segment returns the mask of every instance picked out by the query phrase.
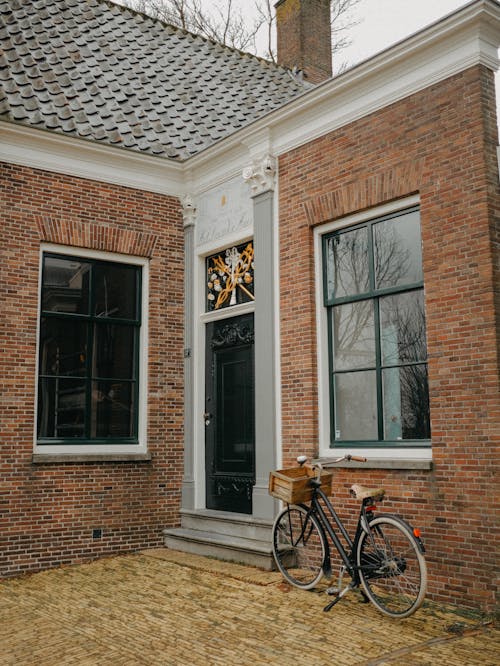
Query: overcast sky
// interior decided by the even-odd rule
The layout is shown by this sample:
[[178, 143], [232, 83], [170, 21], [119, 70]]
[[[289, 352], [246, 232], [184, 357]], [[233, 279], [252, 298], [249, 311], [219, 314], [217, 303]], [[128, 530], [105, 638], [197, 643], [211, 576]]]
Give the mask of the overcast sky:
[[[349, 65], [353, 65], [375, 54], [462, 7], [470, 3], [470, 0], [361, 0], [355, 9], [354, 15], [360, 22], [349, 30], [349, 35], [352, 41], [351, 45], [341, 52], [338, 56]], [[496, 74], [497, 108], [497, 119], [500, 126], [500, 73]]]
[[[461, 7], [469, 4], [469, 0], [361, 0], [353, 11], [353, 17], [359, 21], [357, 25], [353, 26], [348, 33], [352, 43], [338, 55], [341, 62], [351, 66], [379, 52]], [[233, 0], [234, 4], [248, 13], [250, 22], [254, 12], [254, 0]], [[218, 5], [225, 4], [224, 0], [202, 0], [202, 5], [207, 10]], [[500, 122], [500, 73], [496, 77], [498, 118]]]
[[[353, 11], [353, 17], [359, 21], [357, 25], [350, 28], [348, 33], [351, 40], [351, 45], [342, 51], [338, 56], [341, 62], [351, 66], [366, 59], [462, 7], [470, 3], [470, 0], [361, 0]], [[240, 8], [246, 8], [251, 16], [254, 0], [233, 0]], [[500, 72], [496, 77], [498, 118], [500, 123]], [[203, 0], [203, 5], [207, 8], [220, 4], [221, 0]]]
[[[349, 36], [352, 40], [352, 44], [338, 56], [352, 65], [363, 60], [414, 33], [433, 22], [469, 3], [470, 0], [360, 0], [352, 12], [353, 17], [359, 21], [358, 25], [352, 27], [349, 31]], [[233, 6], [248, 12], [250, 20], [254, 13], [254, 0], [233, 0]], [[207, 10], [218, 5], [225, 4], [225, 0], [201, 0], [202, 6]], [[273, 5], [277, 0], [272, 0]]]
[[[371, 56], [389, 46], [401, 40], [462, 7], [469, 4], [470, 0], [361, 0], [356, 8], [355, 17], [361, 21], [350, 29], [349, 34], [352, 41], [351, 45], [342, 52], [341, 56], [349, 65], [353, 65]], [[500, 126], [500, 71], [496, 76], [497, 110], [497, 119]]]
[[341, 54], [352, 65], [374, 54], [414, 33], [433, 22], [467, 4], [467, 0], [361, 0], [355, 11], [355, 15], [361, 22], [350, 29], [349, 34], [353, 43]]
[[404, 38], [446, 15], [467, 4], [467, 0], [362, 0], [356, 9], [356, 17], [362, 21], [350, 30], [350, 35], [353, 41], [352, 45], [347, 49], [346, 54], [355, 61], [359, 61]]

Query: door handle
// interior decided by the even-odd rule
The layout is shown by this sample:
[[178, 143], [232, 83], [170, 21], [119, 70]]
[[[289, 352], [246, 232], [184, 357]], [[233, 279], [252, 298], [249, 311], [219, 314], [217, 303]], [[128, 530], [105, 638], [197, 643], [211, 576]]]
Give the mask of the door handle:
[[203, 417], [205, 421], [205, 425], [208, 426], [210, 423], [212, 416], [212, 414], [208, 412], [203, 413]]

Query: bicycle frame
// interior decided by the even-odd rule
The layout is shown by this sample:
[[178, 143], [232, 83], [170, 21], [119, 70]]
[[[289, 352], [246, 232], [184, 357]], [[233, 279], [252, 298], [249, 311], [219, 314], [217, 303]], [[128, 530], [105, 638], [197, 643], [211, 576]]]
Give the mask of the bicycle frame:
[[[355, 562], [355, 554], [360, 536], [363, 530], [369, 533], [367, 526], [373, 516], [373, 512], [375, 508], [369, 498], [362, 501], [355, 534], [352, 540], [345, 527], [328, 498], [314, 480], [312, 480], [313, 494], [308, 512], [313, 513], [317, 517], [336, 548], [353, 582], [353, 587], [357, 587], [360, 583], [359, 570]], [[330, 578], [332, 574], [329, 544], [327, 539], [327, 549], [323, 570], [326, 577]], [[322, 500], [335, 524], [348, 546], [348, 550], [346, 550], [321, 504], [320, 499]]]
[[[408, 617], [420, 607], [424, 600], [427, 587], [427, 569], [424, 556], [425, 551], [419, 531], [399, 516], [391, 513], [376, 513], [375, 503], [384, 497], [384, 488], [369, 489], [357, 484], [352, 485], [351, 492], [361, 503], [354, 535], [350, 535], [328, 496], [327, 484], [321, 489], [326, 476], [321, 473], [322, 468], [320, 462], [306, 466], [309, 486], [311, 490], [310, 501], [299, 502], [303, 487], [297, 486], [297, 506], [288, 506], [279, 513], [273, 526], [273, 553], [278, 567], [283, 575], [291, 584], [303, 589], [312, 589], [323, 576], [332, 578], [332, 548], [336, 549], [341, 561], [338, 571], [338, 585], [327, 588], [326, 593], [336, 596], [323, 610], [328, 611], [349, 591], [358, 588], [365, 602], [370, 601], [384, 614], [398, 618]], [[365, 462], [366, 459], [348, 455], [333, 461], [350, 460]], [[296, 461], [302, 466], [307, 462], [307, 456], [299, 456]], [[343, 584], [343, 576], [348, 573], [351, 580]]]

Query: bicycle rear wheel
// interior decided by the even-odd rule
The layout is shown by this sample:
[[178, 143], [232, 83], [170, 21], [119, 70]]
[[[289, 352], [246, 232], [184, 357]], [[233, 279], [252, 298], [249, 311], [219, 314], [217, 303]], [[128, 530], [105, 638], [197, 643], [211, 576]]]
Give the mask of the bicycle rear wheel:
[[370, 529], [369, 533], [363, 532], [358, 543], [357, 552], [357, 564], [359, 568], [360, 578], [365, 591], [371, 602], [384, 614], [397, 618], [408, 617], [420, 607], [424, 599], [427, 585], [427, 571], [425, 559], [413, 535], [410, 527], [402, 520], [395, 516], [382, 515], [373, 519], [369, 524]]
[[272, 542], [273, 554], [278, 568], [287, 581], [299, 588], [307, 590], [313, 588], [322, 577], [326, 551], [325, 536], [322, 528], [315, 516], [308, 512], [307, 508], [297, 505], [290, 505], [277, 516], [273, 526]]

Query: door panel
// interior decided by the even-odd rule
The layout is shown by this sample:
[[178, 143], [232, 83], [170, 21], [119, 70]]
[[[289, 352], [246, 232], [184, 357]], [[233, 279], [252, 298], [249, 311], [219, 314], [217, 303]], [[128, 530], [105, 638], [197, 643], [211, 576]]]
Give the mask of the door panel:
[[206, 500], [207, 508], [245, 513], [252, 513], [251, 499], [255, 473], [254, 380], [253, 314], [207, 324], [206, 353], [206, 406], [205, 419], [206, 441]]

